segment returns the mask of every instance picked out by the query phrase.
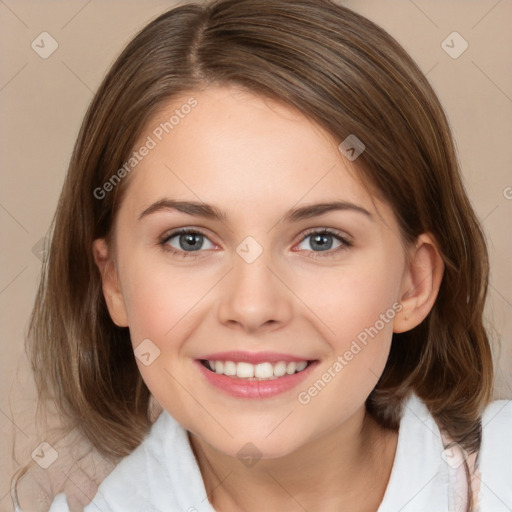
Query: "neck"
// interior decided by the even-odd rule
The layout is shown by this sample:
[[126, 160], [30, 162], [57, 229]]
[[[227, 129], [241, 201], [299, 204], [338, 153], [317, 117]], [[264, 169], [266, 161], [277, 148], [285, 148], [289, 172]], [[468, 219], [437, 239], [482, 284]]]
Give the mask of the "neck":
[[377, 510], [387, 487], [396, 449], [397, 432], [383, 429], [366, 413], [364, 407], [342, 425], [319, 436], [293, 452], [278, 458], [268, 459], [262, 458], [249, 468], [239, 460], [220, 452], [191, 433], [190, 441], [200, 468], [209, 499], [216, 511], [225, 512], [279, 511], [283, 510], [296, 511], [308, 510], [366, 512]]

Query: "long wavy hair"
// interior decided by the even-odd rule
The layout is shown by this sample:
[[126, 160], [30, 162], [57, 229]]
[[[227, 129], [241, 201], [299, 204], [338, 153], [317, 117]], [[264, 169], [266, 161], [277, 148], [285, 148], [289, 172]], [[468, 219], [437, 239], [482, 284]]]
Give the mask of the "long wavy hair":
[[110, 318], [102, 292], [100, 275], [93, 259], [92, 244], [94, 239], [109, 236], [128, 178], [99, 200], [94, 194], [129, 157], [137, 138], [156, 112], [174, 96], [213, 84], [241, 86], [259, 95], [275, 99], [305, 114], [342, 142], [349, 134], [358, 134], [367, 148], [355, 162], [359, 178], [388, 203], [396, 215], [404, 242], [412, 242], [424, 231], [434, 235], [446, 267], [438, 297], [428, 317], [413, 330], [394, 335], [386, 368], [366, 403], [368, 411], [384, 427], [398, 429], [403, 399], [413, 390], [423, 401], [442, 429], [469, 453], [475, 452], [481, 444], [481, 413], [492, 397], [493, 371], [491, 352], [482, 318], [488, 283], [488, 257], [483, 234], [463, 186], [453, 140], [443, 108], [424, 75], [406, 52], [389, 34], [367, 19], [329, 0], [219, 0], [198, 5], [186, 4], [166, 12], [147, 25], [125, 48], [102, 82], [86, 113], [72, 156], [52, 226], [51, 241], [31, 319], [27, 345], [41, 402], [55, 402], [71, 427], [77, 427], [103, 456], [114, 458], [128, 455], [141, 441], [150, 428], [150, 394], [137, 368], [127, 328], [117, 327]]

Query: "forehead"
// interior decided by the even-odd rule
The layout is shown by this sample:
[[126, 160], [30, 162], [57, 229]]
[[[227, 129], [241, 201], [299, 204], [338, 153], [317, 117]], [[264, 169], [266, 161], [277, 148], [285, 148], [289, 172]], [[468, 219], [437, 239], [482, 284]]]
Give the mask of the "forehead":
[[338, 141], [314, 122], [292, 108], [234, 87], [210, 87], [205, 90], [181, 95], [164, 105], [150, 121], [135, 145], [135, 151], [146, 144], [152, 147], [132, 172], [123, 202], [134, 212], [163, 197], [194, 200], [219, 205], [226, 211], [236, 211], [238, 215], [272, 209], [277, 213], [281, 204], [290, 207], [300, 202], [308, 203], [333, 200], [350, 200], [374, 209], [376, 204], [357, 178], [357, 169], [338, 152]]

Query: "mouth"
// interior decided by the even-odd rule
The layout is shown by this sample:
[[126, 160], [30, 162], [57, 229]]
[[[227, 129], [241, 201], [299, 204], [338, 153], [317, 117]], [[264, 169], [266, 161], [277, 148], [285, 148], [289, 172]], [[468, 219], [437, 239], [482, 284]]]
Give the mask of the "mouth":
[[309, 359], [286, 354], [270, 352], [262, 352], [256, 353], [236, 351], [205, 355], [195, 360], [196, 365], [206, 382], [211, 388], [236, 398], [249, 399], [268, 399], [292, 390], [308, 378], [320, 361], [316, 359]]
[[275, 362], [266, 361], [255, 364], [245, 361], [241, 361], [237, 362], [229, 360], [200, 359], [200, 363], [211, 372], [233, 378], [252, 381], [262, 381], [273, 380], [303, 372], [309, 366], [314, 362], [309, 360], [297, 361], [288, 361], [284, 360]]

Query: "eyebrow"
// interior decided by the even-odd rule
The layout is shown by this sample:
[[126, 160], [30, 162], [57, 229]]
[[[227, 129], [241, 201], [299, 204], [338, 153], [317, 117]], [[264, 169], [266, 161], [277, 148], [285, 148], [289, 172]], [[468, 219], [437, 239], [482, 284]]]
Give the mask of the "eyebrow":
[[[139, 215], [138, 220], [156, 212], [164, 210], [175, 210], [190, 215], [203, 217], [209, 219], [225, 222], [227, 218], [226, 212], [212, 205], [195, 201], [181, 201], [165, 198], [154, 203], [147, 208]], [[373, 221], [373, 218], [370, 212], [364, 208], [350, 202], [342, 201], [334, 201], [309, 205], [293, 209], [287, 212], [283, 217], [281, 222], [292, 223], [322, 215], [332, 211], [353, 211], [362, 214]]]

